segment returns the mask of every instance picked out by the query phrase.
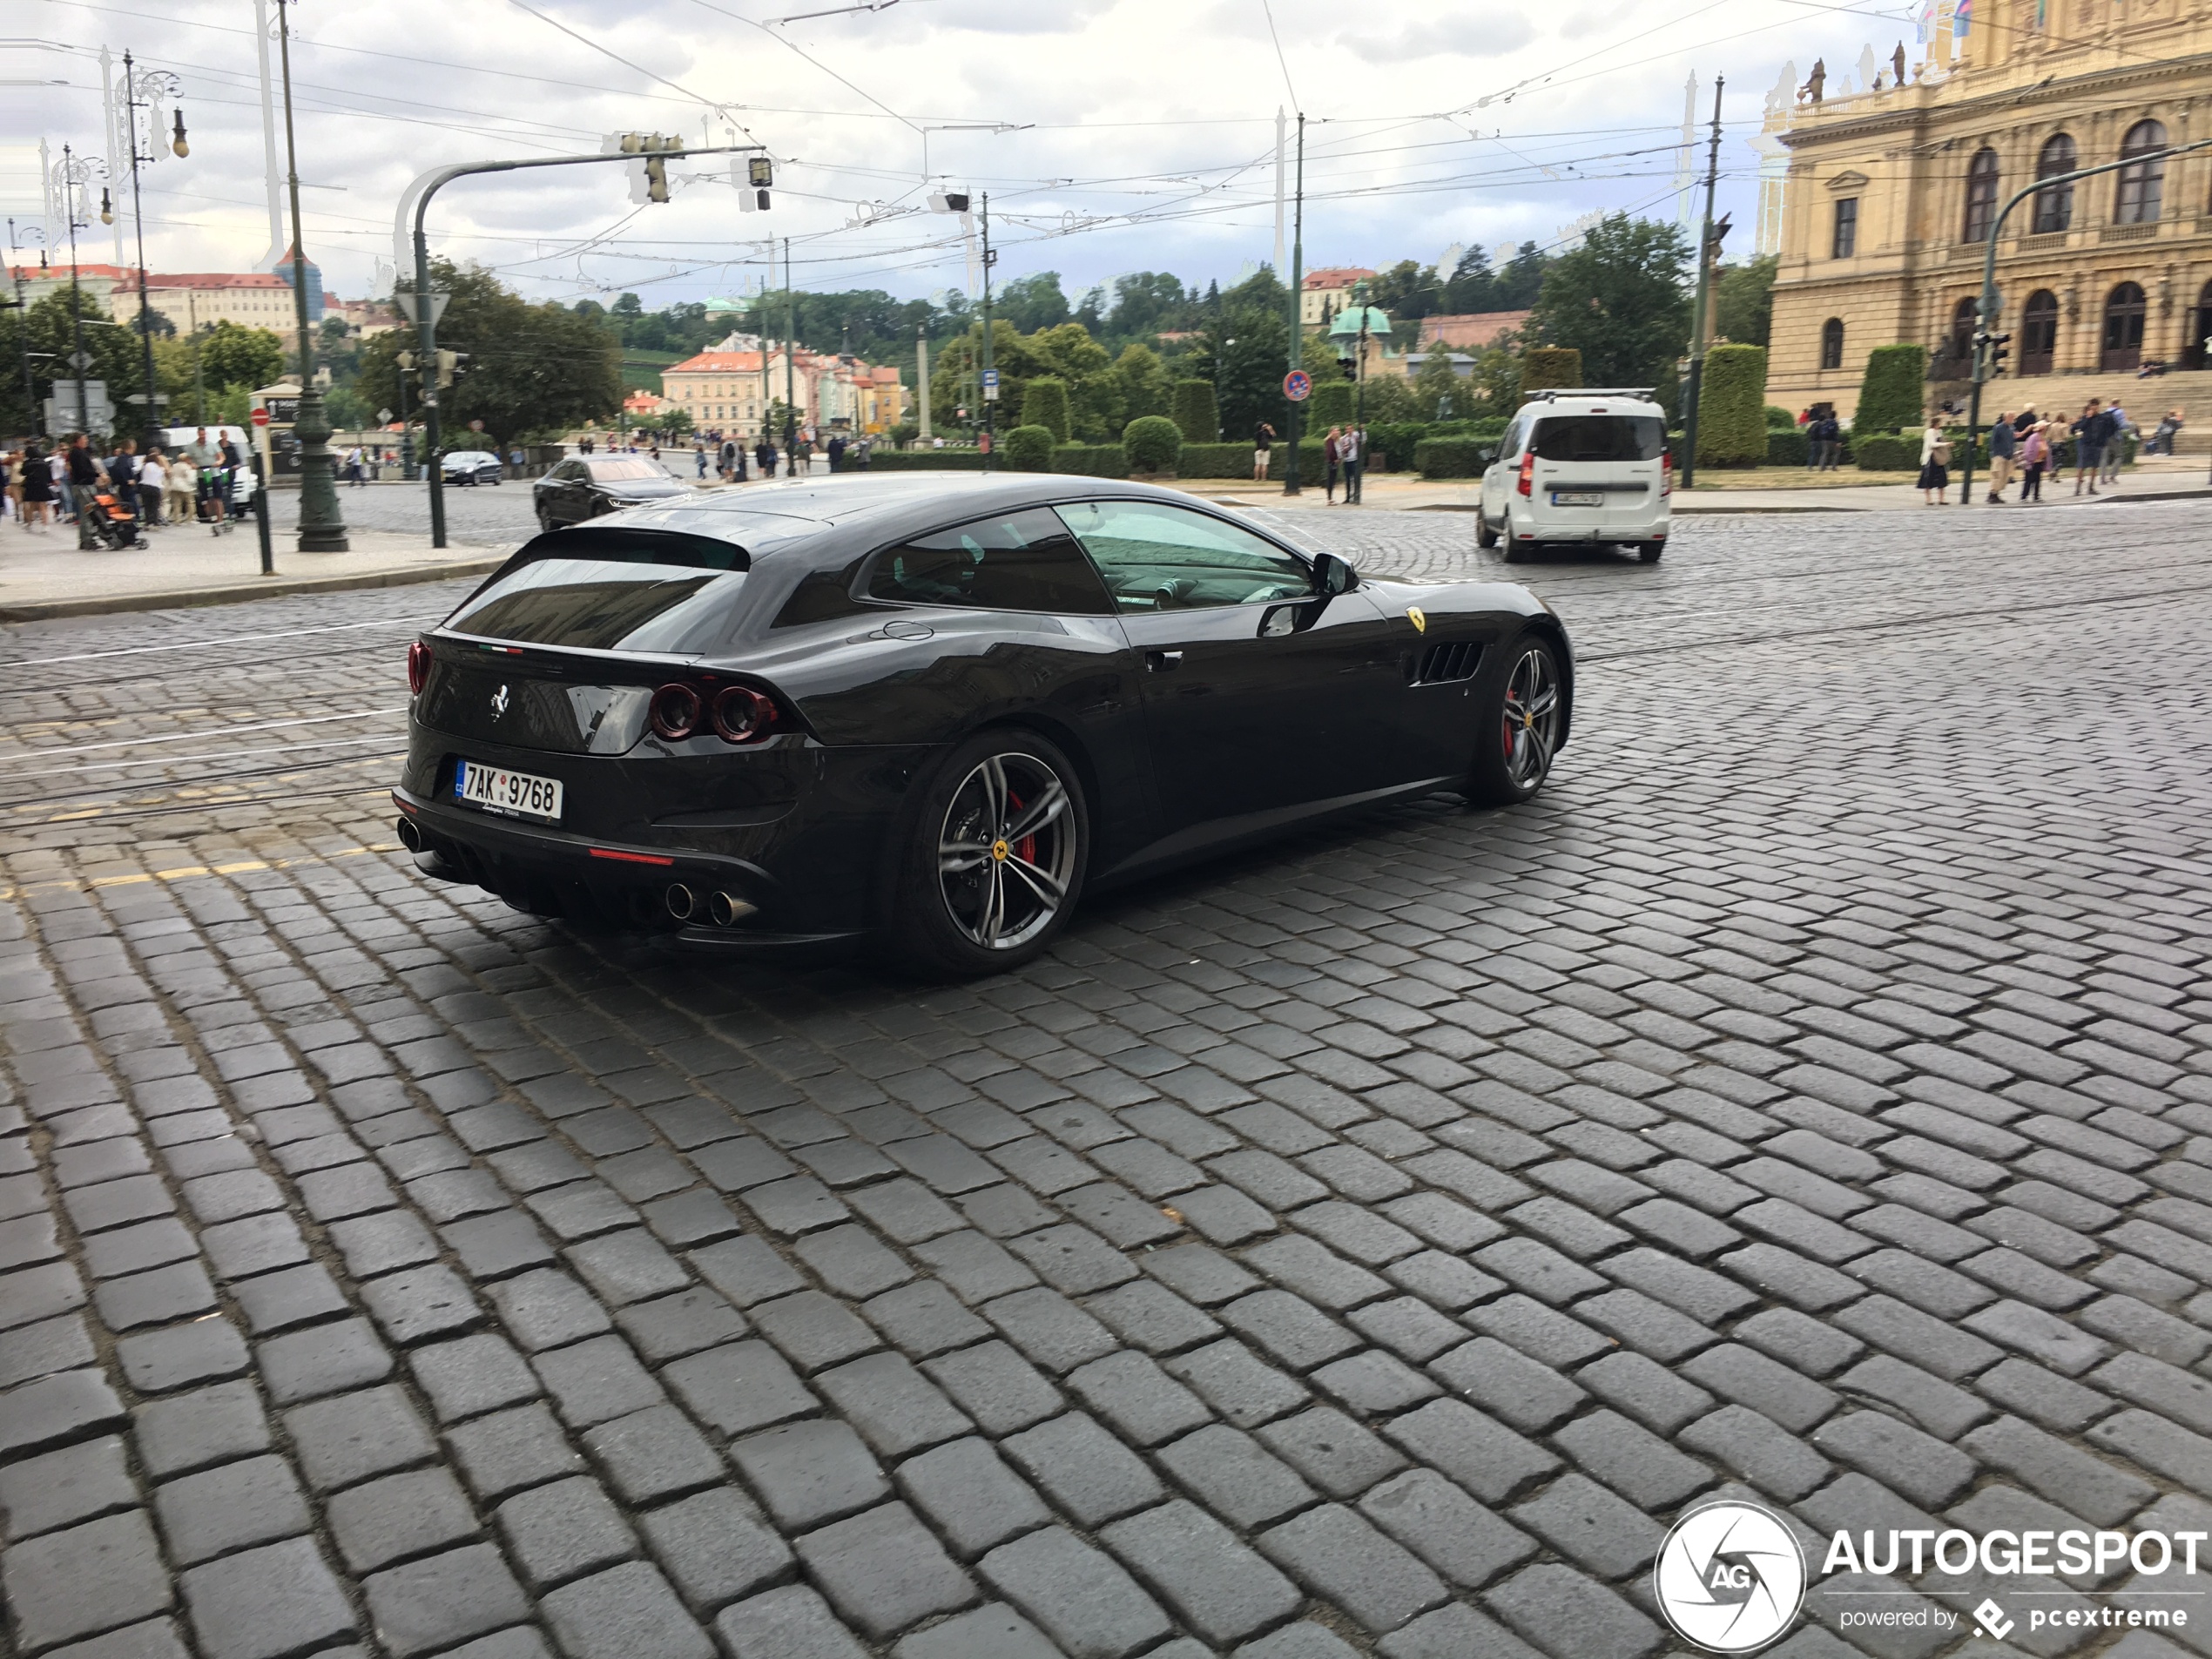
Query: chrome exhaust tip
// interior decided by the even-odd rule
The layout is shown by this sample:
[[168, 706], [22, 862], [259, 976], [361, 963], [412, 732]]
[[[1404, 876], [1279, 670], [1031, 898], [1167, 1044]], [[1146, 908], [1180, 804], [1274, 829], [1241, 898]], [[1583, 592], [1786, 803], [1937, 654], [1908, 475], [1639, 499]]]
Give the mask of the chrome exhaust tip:
[[681, 883], [671, 883], [665, 891], [664, 900], [666, 909], [671, 917], [679, 922], [690, 920], [698, 907], [698, 900], [691, 888]]
[[411, 819], [403, 817], [396, 822], [396, 833], [402, 846], [412, 853], [418, 853], [425, 850], [425, 840], [418, 825]]
[[726, 927], [752, 914], [758, 907], [724, 891], [717, 891], [711, 894], [707, 901], [707, 913], [710, 920], [715, 926]]

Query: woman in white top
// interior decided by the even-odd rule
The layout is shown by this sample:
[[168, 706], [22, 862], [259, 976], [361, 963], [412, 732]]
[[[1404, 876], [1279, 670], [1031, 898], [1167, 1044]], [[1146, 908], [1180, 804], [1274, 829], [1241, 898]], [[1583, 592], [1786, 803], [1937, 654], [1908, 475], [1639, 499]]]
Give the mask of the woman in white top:
[[1947, 463], [1950, 457], [1950, 442], [1939, 415], [1931, 417], [1924, 430], [1918, 484], [1924, 495], [1924, 504], [1943, 504], [1946, 499], [1948, 480]]
[[136, 481], [143, 524], [150, 528], [161, 523], [160, 507], [165, 480], [166, 468], [159, 448], [150, 448], [139, 468]]

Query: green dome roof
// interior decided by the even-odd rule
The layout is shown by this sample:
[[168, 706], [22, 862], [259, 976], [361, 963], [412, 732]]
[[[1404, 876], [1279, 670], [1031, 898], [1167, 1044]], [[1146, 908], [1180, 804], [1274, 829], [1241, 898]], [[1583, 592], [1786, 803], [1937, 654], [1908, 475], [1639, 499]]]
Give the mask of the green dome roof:
[[1372, 336], [1389, 334], [1393, 326], [1387, 314], [1378, 307], [1349, 307], [1332, 320], [1328, 333], [1331, 339], [1340, 336], [1357, 337], [1361, 331], [1363, 315], [1366, 332]]

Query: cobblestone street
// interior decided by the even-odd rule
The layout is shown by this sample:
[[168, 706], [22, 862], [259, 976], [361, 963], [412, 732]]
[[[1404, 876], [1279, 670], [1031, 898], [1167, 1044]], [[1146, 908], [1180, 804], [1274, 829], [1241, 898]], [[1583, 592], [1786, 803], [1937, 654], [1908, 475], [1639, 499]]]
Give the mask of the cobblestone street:
[[[1630, 1659], [1676, 1650], [1649, 1588], [1654, 1551], [1686, 1507], [1732, 1493], [1791, 1516], [1817, 1568], [1836, 1529], [2212, 1529], [2212, 542], [2195, 505], [2101, 509], [1709, 517], [1682, 523], [1662, 563], [1569, 554], [1507, 571], [1458, 513], [1298, 512], [1279, 528], [1377, 572], [1512, 577], [1555, 604], [1579, 652], [1575, 735], [1535, 804], [1481, 813], [1439, 795], [1094, 901], [1037, 967], [975, 986], [923, 988], [860, 968], [766, 971], [572, 934], [417, 873], [390, 833], [409, 639], [466, 585], [387, 590], [0, 630], [0, 1495], [9, 1659]], [[2212, 1601], [2121, 1562], [2094, 1581], [1821, 1575], [1783, 1656], [2212, 1655]], [[2190, 1612], [2185, 1629], [2030, 1629], [2027, 1608], [2121, 1606], [2132, 1588]], [[1994, 1595], [2018, 1621], [2006, 1643], [1976, 1635], [1971, 1609]]]

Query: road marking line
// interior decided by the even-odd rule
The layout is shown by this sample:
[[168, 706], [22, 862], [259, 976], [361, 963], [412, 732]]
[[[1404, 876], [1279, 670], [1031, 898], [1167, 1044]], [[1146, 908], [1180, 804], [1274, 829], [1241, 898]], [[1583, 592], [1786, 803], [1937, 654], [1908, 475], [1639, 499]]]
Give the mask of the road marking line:
[[64, 891], [95, 891], [143, 884], [285, 869], [401, 850], [399, 842], [369, 844], [327, 854], [291, 859], [241, 860], [216, 865], [192, 865], [157, 871], [91, 878], [66, 878], [24, 883], [11, 887], [0, 887], [0, 901], [12, 900], [33, 893]]

